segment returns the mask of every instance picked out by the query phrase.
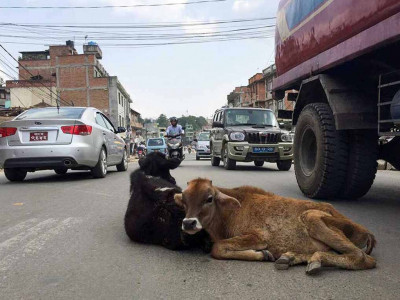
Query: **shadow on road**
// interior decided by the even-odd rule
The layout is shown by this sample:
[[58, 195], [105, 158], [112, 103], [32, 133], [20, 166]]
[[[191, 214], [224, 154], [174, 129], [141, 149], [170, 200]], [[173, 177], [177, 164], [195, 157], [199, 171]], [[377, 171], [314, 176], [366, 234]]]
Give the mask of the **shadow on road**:
[[[61, 182], [72, 182], [76, 181], [95, 180], [102, 180], [100, 179], [94, 179], [90, 172], [91, 171], [71, 171], [64, 175], [61, 175], [45, 173], [41, 174], [41, 171], [33, 173], [29, 173], [26, 179], [22, 182], [10, 182], [6, 180], [2, 183], [11, 185], [24, 184], [44, 183]], [[106, 178], [114, 176], [118, 174], [118, 172], [109, 170]], [[34, 177], [31, 175], [34, 174]]]

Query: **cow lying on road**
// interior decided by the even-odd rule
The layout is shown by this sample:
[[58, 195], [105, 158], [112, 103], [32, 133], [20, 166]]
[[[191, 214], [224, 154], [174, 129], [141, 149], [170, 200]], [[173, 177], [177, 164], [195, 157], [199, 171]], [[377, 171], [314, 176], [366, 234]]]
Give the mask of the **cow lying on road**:
[[152, 153], [139, 161], [140, 168], [131, 174], [131, 195], [125, 217], [125, 230], [130, 239], [137, 242], [144, 243], [158, 244], [170, 249], [178, 249], [195, 246], [204, 246], [204, 249], [211, 247], [208, 236], [204, 231], [194, 236], [190, 236], [182, 232], [181, 227], [182, 221], [184, 217], [184, 210], [174, 203], [174, 194], [181, 193], [181, 189], [175, 184], [175, 180], [170, 174], [170, 170], [179, 166], [180, 162], [178, 159], [166, 159], [164, 155], [160, 153]]
[[214, 187], [211, 181], [206, 179], [197, 179], [188, 183], [187, 189], [181, 194], [175, 194], [175, 202], [185, 208], [186, 216], [182, 224], [183, 230], [192, 235], [204, 228], [210, 235], [214, 243], [211, 254], [216, 259], [233, 259], [254, 261], [273, 260], [279, 258], [275, 263], [276, 269], [286, 269], [293, 265], [307, 263], [306, 274], [316, 274], [323, 266], [335, 266], [340, 268], [357, 270], [375, 268], [376, 260], [369, 255], [375, 245], [375, 238], [367, 229], [360, 225], [355, 223], [335, 210], [332, 205], [325, 203], [318, 203], [310, 201], [303, 201], [278, 196], [253, 187], [243, 187], [232, 189], [227, 189]]

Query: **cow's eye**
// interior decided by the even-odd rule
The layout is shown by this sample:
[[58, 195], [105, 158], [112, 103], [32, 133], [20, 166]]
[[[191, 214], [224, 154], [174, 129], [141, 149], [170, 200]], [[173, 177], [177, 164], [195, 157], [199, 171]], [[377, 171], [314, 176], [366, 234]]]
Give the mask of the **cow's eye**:
[[213, 201], [213, 196], [210, 195], [207, 199], [206, 203], [212, 203]]

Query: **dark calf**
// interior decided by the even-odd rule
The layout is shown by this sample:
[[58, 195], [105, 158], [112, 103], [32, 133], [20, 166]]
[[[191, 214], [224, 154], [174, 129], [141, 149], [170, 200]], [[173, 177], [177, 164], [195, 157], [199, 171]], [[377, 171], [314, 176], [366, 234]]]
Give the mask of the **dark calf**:
[[145, 158], [139, 161], [140, 168], [131, 174], [131, 195], [125, 217], [125, 230], [130, 239], [136, 242], [155, 244], [161, 245], [169, 249], [180, 249], [190, 247], [201, 247], [206, 251], [210, 252], [212, 244], [207, 234], [203, 231], [193, 236], [189, 236], [181, 231], [182, 221], [185, 215], [184, 210], [174, 203], [174, 195], [183, 191], [175, 184], [175, 180], [170, 174], [169, 170], [176, 168], [180, 162], [179, 160], [167, 160], [161, 153], [151, 153]]

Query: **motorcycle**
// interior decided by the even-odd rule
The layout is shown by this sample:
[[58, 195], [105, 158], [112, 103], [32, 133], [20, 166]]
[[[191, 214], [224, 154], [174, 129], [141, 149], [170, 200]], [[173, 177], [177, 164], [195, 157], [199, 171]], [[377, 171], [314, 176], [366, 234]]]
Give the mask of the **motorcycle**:
[[145, 148], [144, 146], [139, 146], [137, 149], [138, 159], [140, 159], [144, 157], [145, 157], [146, 153]]
[[179, 135], [171, 136], [167, 136], [168, 139], [167, 144], [167, 149], [169, 158], [177, 158], [182, 161], [185, 159], [185, 155], [183, 153], [183, 145], [181, 139], [176, 138], [182, 135], [180, 135], [179, 133]]

